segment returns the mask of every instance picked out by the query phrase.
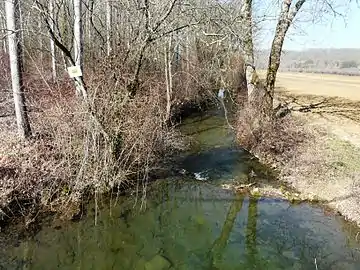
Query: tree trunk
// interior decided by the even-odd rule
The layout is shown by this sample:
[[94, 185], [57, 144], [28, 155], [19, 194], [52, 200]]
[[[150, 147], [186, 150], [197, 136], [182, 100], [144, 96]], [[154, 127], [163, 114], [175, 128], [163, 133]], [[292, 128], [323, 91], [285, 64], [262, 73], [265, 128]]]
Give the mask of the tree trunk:
[[21, 63], [20, 46], [20, 33], [19, 8], [19, 4], [18, 0], [6, 0], [5, 3], [6, 19], [7, 23], [8, 37], [9, 54], [10, 62], [11, 76], [15, 110], [19, 136], [20, 135], [23, 138], [28, 138], [31, 134], [31, 130], [26, 107], [25, 102], [24, 89], [22, 83]]
[[[51, 59], [52, 73], [52, 77], [55, 82], [57, 76], [56, 67], [56, 56], [54, 40], [50, 37], [50, 47]], [[54, 33], [54, 5], [53, 1], [55, 0], [49, 0], [49, 2], [50, 26], [51, 29]]]
[[254, 62], [253, 36], [253, 32], [252, 9], [252, 0], [245, 0], [243, 4], [242, 11], [244, 18], [244, 42], [243, 47], [244, 51], [245, 69], [244, 67], [246, 78], [248, 103], [252, 103], [255, 97], [255, 92], [254, 94], [255, 86], [253, 79], [256, 73]]
[[89, 57], [89, 61], [92, 61], [93, 59], [94, 54], [93, 53], [93, 48], [92, 35], [93, 37], [92, 31], [92, 27], [91, 22], [93, 14], [93, 0], [88, 0], [87, 4], [88, 8], [88, 10], [86, 18], [86, 25], [87, 39], [87, 43], [86, 41], [88, 51], [87, 53]]
[[78, 67], [79, 65], [82, 70], [83, 68], [83, 38], [82, 17], [82, 1], [80, 0], [74, 0], [74, 53], [75, 63]]
[[111, 0], [107, 0], [106, 3], [106, 28], [107, 32], [106, 36], [107, 50], [107, 56], [109, 56], [111, 51], [111, 46], [112, 28], [112, 13]]
[[171, 36], [169, 37], [168, 38], [168, 44], [165, 45], [165, 65], [166, 85], [166, 101], [167, 99], [166, 112], [165, 121], [169, 121], [171, 116], [172, 88], [172, 49], [171, 51], [172, 45], [172, 40]]
[[292, 0], [283, 0], [282, 6], [277, 25], [274, 38], [272, 43], [271, 52], [269, 58], [266, 80], [266, 90], [265, 105], [268, 112], [272, 111], [276, 77], [278, 69], [280, 65], [281, 56], [282, 50], [283, 45], [286, 34], [293, 20], [300, 9], [306, 0], [298, 0], [295, 5], [291, 8]]
[[[6, 15], [1, 12], [0, 13], [0, 21], [1, 19], [0, 28], [1, 28], [0, 33], [1, 36], [5, 37], [7, 33], [6, 30]], [[4, 53], [6, 54], [7, 52], [7, 47], [6, 38], [3, 38], [2, 41], [2, 48]], [[2, 8], [3, 8], [2, 4], [1, 7]]]
[[[82, 14], [82, 0], [74, 0], [74, 51], [75, 65], [80, 67], [80, 68], [83, 73], [83, 37]], [[85, 99], [87, 99], [86, 89], [85, 89], [83, 81], [83, 78], [79, 77], [78, 76], [75, 80], [76, 92], [78, 96], [82, 96]]]
[[39, 34], [38, 38], [39, 42], [40, 58], [40, 60], [41, 65], [40, 69], [42, 73], [44, 71], [42, 63], [44, 62], [44, 57], [43, 50], [44, 52], [43, 43], [43, 39], [41, 35], [42, 33], [42, 20], [41, 13], [39, 13], [38, 24], [38, 34]]
[[16, 19], [17, 28], [19, 32], [18, 39], [18, 48], [20, 59], [20, 72], [23, 72], [24, 70], [25, 62], [25, 58], [24, 51], [25, 47], [24, 28], [24, 23], [23, 12], [20, 5], [21, 1], [15, 1], [16, 5], [15, 8], [16, 16], [18, 16], [14, 19]]

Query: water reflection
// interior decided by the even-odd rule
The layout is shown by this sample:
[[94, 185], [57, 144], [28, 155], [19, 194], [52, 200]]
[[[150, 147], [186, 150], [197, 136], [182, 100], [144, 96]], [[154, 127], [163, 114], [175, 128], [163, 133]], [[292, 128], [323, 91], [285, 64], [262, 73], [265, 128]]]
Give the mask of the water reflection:
[[127, 200], [109, 210], [108, 203], [99, 208], [98, 225], [94, 226], [94, 213], [90, 211], [87, 218], [77, 223], [65, 223], [61, 229], [57, 230], [50, 226], [46, 227], [35, 236], [17, 246], [7, 246], [2, 252], [0, 262], [4, 269], [193, 269], [315, 269], [314, 261], [316, 257], [319, 269], [360, 269], [359, 246], [349, 247], [346, 234], [336, 218], [332, 216], [325, 216], [322, 209], [306, 205], [290, 206], [286, 201], [258, 198], [248, 198], [222, 190], [216, 186], [197, 182], [183, 182], [179, 184], [164, 182], [151, 191], [147, 200], [147, 208], [141, 210], [138, 203], [134, 209], [134, 200]]
[[248, 210], [248, 214], [246, 230], [246, 255], [249, 266], [255, 262], [256, 262], [257, 254], [256, 238], [257, 232], [256, 233], [258, 215], [257, 217], [257, 208], [258, 200], [256, 197], [252, 197], [249, 199]]
[[233, 230], [233, 228], [236, 218], [242, 207], [244, 198], [243, 196], [237, 196], [233, 201], [230, 207], [228, 212], [223, 226], [219, 238], [216, 239], [211, 250], [210, 258], [211, 266], [212, 268], [216, 268], [216, 266], [221, 260], [222, 262], [222, 255], [229, 239], [230, 234]]

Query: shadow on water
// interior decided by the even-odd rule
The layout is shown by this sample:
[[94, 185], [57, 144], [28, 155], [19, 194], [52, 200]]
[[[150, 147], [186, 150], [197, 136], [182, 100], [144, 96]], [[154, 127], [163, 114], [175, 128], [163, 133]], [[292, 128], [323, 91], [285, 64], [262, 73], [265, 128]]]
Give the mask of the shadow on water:
[[[174, 176], [156, 182], [150, 187], [144, 200], [140, 198], [120, 198], [116, 204], [112, 198], [103, 198], [97, 202], [98, 208], [94, 211], [94, 205], [89, 205], [86, 217], [78, 222], [60, 222], [44, 225], [42, 230], [35, 235], [20, 241], [9, 242], [6, 246], [0, 245], [0, 269], [135, 269], [144, 270], [187, 269], [191, 270], [212, 269], [283, 269], [306, 270], [310, 269], [343, 270], [360, 269], [360, 246], [355, 240], [359, 229], [346, 222], [340, 217], [326, 214], [322, 208], [307, 204], [293, 205], [284, 200], [269, 198], [257, 198], [236, 194], [221, 188], [220, 183], [237, 180], [246, 181], [249, 173], [257, 167], [256, 163], [243, 149], [233, 147], [233, 135], [224, 127], [224, 121], [217, 115], [196, 122], [195, 120], [182, 126], [183, 132], [192, 132], [196, 147], [179, 160], [179, 167], [185, 170], [187, 174]], [[208, 125], [220, 127], [209, 130], [203, 128]]]

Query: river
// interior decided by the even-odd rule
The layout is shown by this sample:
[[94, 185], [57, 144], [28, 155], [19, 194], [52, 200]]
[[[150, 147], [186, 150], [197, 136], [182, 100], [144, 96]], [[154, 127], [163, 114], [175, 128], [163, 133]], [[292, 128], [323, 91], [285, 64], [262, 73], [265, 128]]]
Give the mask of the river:
[[270, 269], [300, 269], [343, 270], [360, 269], [360, 242], [359, 229], [320, 205], [316, 205], [304, 203], [295, 205], [277, 198], [261, 198], [235, 194], [231, 191], [222, 189], [221, 184], [236, 181], [248, 182], [251, 174], [263, 174], [257, 169], [258, 165], [248, 153], [234, 145], [232, 132], [219, 111], [205, 116], [198, 116], [187, 119], [180, 128], [184, 134], [188, 134], [192, 143], [192, 149], [177, 159], [177, 166], [179, 173], [157, 181], [148, 188], [146, 197], [141, 195], [128, 197], [109, 196], [99, 199], [94, 203], [87, 206], [87, 214], [79, 221], [46, 222], [36, 234], [15, 239], [1, 248], [0, 269], [125, 269], [154, 270], [177, 269]]

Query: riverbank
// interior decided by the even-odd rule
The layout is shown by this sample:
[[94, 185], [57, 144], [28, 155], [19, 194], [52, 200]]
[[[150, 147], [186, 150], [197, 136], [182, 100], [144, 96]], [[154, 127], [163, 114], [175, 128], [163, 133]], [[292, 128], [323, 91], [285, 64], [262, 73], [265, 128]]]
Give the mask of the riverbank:
[[[92, 268], [101, 269], [227, 269], [314, 269], [314, 257], [319, 269], [359, 269], [360, 258], [357, 240], [358, 228], [346, 222], [343, 218], [317, 203], [295, 203], [280, 199], [276, 193], [274, 198], [259, 198], [255, 188], [261, 189], [260, 177], [264, 179], [264, 184], [276, 184], [265, 167], [262, 175], [262, 165], [246, 151], [234, 143], [234, 131], [227, 126], [222, 109], [216, 109], [203, 114], [196, 114], [184, 120], [177, 129], [190, 140], [189, 150], [176, 156], [173, 164], [180, 170], [151, 184], [144, 194], [120, 196], [113, 194], [106, 196], [90, 197], [90, 201], [85, 206], [81, 220], [71, 221], [54, 219], [50, 216], [39, 219], [43, 222], [32, 232], [24, 234], [13, 226], [7, 228], [0, 233], [0, 268], [9, 269], [19, 267], [26, 268], [62, 268], [73, 269], [80, 266], [84, 269]], [[227, 185], [231, 189], [238, 182], [238, 190], [225, 190]], [[254, 192], [251, 197], [247, 192]]]
[[[347, 219], [360, 225], [360, 116], [360, 102], [347, 100], [340, 98], [331, 98], [320, 96], [304, 95], [297, 95], [282, 91], [278, 91], [277, 95], [280, 102], [287, 103], [292, 112], [290, 116], [297, 124], [297, 128], [308, 135], [286, 162], [277, 162], [277, 160], [283, 159], [283, 155], [273, 157], [274, 163], [279, 172], [279, 180], [300, 192], [301, 199], [318, 200], [322, 201], [341, 214]], [[258, 152], [260, 159], [265, 159]]]
[[164, 171], [169, 171], [167, 162], [171, 156], [187, 148], [182, 135], [175, 127], [176, 123], [193, 112], [204, 110], [212, 101], [208, 95], [198, 95], [194, 93], [192, 98], [188, 95], [180, 96], [173, 105], [172, 119], [171, 123], [165, 123], [165, 100], [158, 95], [159, 89], [153, 89], [153, 94], [149, 96], [145, 93], [120, 106], [115, 98], [110, 95], [106, 97], [105, 101], [94, 99], [101, 120], [110, 137], [106, 138], [101, 130], [88, 115], [82, 103], [74, 97], [73, 89], [65, 83], [53, 84], [54, 96], [50, 96], [42, 92], [28, 94], [29, 113], [34, 136], [27, 140], [18, 139], [11, 92], [3, 92], [1, 98], [8, 102], [0, 107], [0, 136], [2, 140], [0, 146], [0, 228], [15, 219], [15, 223], [29, 224], [34, 223], [41, 212], [55, 213], [66, 219], [71, 219], [79, 214], [85, 197], [115, 190], [117, 194], [130, 193], [134, 190], [145, 188], [148, 182], [158, 178]]

